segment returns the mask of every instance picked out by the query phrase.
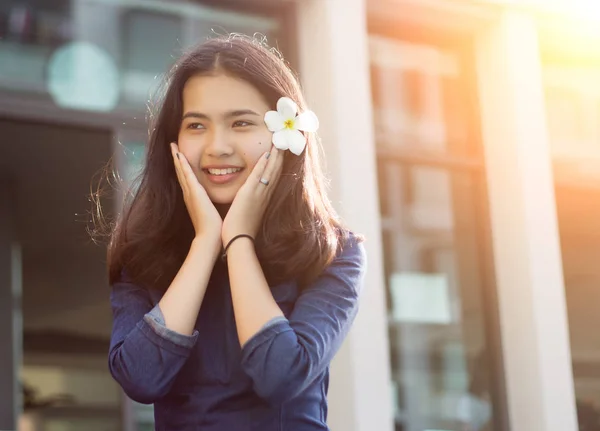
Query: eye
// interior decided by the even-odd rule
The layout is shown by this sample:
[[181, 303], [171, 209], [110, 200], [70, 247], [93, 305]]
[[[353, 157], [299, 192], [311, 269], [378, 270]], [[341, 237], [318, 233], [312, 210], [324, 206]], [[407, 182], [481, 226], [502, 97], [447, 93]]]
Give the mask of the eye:
[[188, 129], [197, 130], [205, 129], [205, 127], [200, 123], [189, 123], [186, 128]]
[[233, 123], [233, 127], [245, 127], [253, 125], [253, 123], [248, 121], [242, 120], [238, 120]]

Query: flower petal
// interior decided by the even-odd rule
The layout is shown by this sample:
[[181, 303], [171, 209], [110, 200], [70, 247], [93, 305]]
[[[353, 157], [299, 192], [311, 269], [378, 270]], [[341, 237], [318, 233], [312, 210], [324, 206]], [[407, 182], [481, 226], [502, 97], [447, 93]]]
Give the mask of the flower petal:
[[299, 115], [296, 120], [295, 125], [296, 129], [308, 132], [316, 132], [319, 127], [319, 122], [317, 117], [315, 113], [311, 111], [307, 110]]
[[300, 131], [296, 130], [286, 130], [287, 134], [286, 138], [288, 139], [289, 146], [289, 150], [296, 155], [300, 155], [304, 149], [306, 145], [306, 138]]
[[283, 117], [279, 112], [275, 111], [269, 111], [264, 115], [264, 120], [267, 127], [271, 132], [276, 132], [281, 130], [285, 127], [284, 123], [285, 119]]
[[290, 119], [294, 119], [298, 110], [296, 103], [291, 99], [287, 97], [281, 97], [277, 103], [277, 111], [283, 116], [284, 120]]
[[289, 140], [287, 135], [290, 131], [287, 129], [283, 129], [283, 130], [275, 132], [273, 134], [272, 142], [275, 147], [280, 150], [287, 150], [289, 147]]

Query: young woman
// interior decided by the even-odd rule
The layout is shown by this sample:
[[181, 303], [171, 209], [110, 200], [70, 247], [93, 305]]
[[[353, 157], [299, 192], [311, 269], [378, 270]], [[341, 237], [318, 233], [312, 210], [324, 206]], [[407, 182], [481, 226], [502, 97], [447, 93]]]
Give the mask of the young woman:
[[143, 403], [154, 403], [156, 430], [244, 431], [299, 431], [326, 430], [328, 369], [356, 314], [366, 258], [360, 238], [343, 227], [326, 197], [318, 156], [320, 148], [314, 133], [318, 126], [317, 117], [307, 109], [298, 82], [280, 57], [252, 39], [237, 36], [210, 40], [184, 55], [170, 71], [164, 96], [152, 125], [146, 163], [138, 190], [118, 222], [109, 247], [109, 269], [114, 320], [109, 357], [109, 370], [130, 398]]

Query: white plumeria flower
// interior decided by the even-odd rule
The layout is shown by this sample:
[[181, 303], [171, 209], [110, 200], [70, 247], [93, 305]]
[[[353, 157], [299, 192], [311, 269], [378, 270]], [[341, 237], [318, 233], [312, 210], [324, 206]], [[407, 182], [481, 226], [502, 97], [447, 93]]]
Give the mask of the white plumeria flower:
[[277, 103], [277, 111], [270, 111], [265, 114], [264, 120], [268, 128], [273, 134], [272, 142], [277, 149], [284, 150], [288, 149], [296, 155], [300, 155], [306, 146], [306, 137], [300, 132], [315, 132], [319, 126], [318, 118], [313, 112], [308, 110], [297, 115], [298, 108], [295, 102], [287, 97], [281, 97]]

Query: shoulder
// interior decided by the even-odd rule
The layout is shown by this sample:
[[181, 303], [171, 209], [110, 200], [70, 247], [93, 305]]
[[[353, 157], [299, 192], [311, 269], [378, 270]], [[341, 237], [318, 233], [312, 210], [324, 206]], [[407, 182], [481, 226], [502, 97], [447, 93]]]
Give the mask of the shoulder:
[[337, 253], [330, 267], [349, 265], [363, 268], [366, 266], [367, 260], [366, 250], [364, 246], [364, 237], [356, 233], [350, 231], [346, 231], [341, 234]]
[[361, 290], [362, 283], [366, 269], [367, 259], [363, 237], [352, 232], [345, 232], [340, 236], [340, 240], [336, 256], [332, 261], [325, 269], [319, 278], [313, 283], [313, 287], [319, 287], [323, 288], [334, 287], [342, 287], [344, 290], [349, 289], [357, 293]]
[[151, 302], [149, 290], [137, 283], [133, 280], [125, 270], [122, 270], [118, 278], [115, 279], [110, 285], [110, 300], [113, 306], [135, 302]]

